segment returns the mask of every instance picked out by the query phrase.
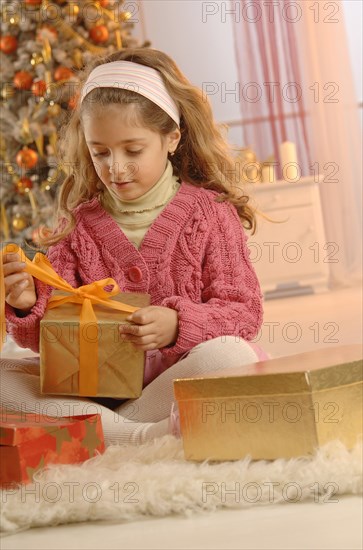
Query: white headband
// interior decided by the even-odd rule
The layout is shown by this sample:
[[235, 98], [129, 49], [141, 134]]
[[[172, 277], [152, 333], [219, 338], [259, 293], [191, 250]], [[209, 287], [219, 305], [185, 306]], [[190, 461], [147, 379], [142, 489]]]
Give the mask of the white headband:
[[139, 94], [147, 98], [164, 110], [176, 123], [179, 128], [180, 122], [180, 117], [178, 108], [166, 88], [163, 80], [159, 72], [151, 67], [128, 61], [116, 61], [100, 65], [93, 69], [83, 87], [81, 95], [81, 103], [87, 94], [96, 88], [102, 88], [106, 87], [119, 88], [129, 90]]

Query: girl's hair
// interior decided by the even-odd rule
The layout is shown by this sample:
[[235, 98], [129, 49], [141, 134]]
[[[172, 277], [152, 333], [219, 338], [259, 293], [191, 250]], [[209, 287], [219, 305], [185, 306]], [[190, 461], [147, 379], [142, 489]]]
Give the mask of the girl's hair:
[[[193, 185], [217, 191], [216, 202], [228, 201], [234, 205], [244, 227], [255, 232], [256, 226], [255, 211], [248, 205], [249, 197], [243, 193], [236, 183], [242, 180], [242, 166], [232, 155], [231, 149], [214, 119], [208, 98], [204, 96], [201, 90], [190, 83], [170, 57], [161, 51], [149, 48], [133, 48], [115, 52], [104, 57], [95, 58], [79, 75], [81, 86], [85, 83], [90, 73], [97, 65], [120, 60], [130, 61], [151, 67], [159, 71], [169, 93], [179, 108], [181, 138], [174, 155], [170, 158], [174, 172], [180, 179]], [[177, 128], [176, 123], [159, 107], [143, 96], [132, 91], [118, 88], [94, 88], [84, 99], [82, 104], [78, 103], [71, 114], [68, 122], [61, 131], [59, 149], [61, 165], [68, 174], [60, 189], [57, 209], [58, 227], [51, 233], [43, 234], [39, 244], [46, 246], [54, 244], [69, 234], [75, 225], [75, 220], [71, 211], [81, 203], [91, 199], [102, 191], [103, 186], [95, 171], [86, 143], [82, 127], [82, 116], [96, 109], [113, 104], [137, 104], [137, 116], [144, 126], [164, 136]]]

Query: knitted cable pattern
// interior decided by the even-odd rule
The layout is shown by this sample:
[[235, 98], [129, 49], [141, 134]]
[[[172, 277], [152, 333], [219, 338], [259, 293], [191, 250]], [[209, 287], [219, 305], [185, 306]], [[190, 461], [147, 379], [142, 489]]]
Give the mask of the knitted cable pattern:
[[[151, 294], [151, 304], [173, 308], [179, 312], [179, 334], [175, 345], [161, 350], [164, 355], [176, 359], [198, 344], [221, 335], [235, 335], [251, 341], [256, 335], [262, 323], [262, 295], [255, 271], [250, 261], [246, 235], [233, 205], [213, 201], [218, 192], [196, 187], [183, 181], [178, 192], [150, 226], [138, 251], [113, 219], [101, 206], [97, 197], [77, 207], [76, 212], [76, 226], [69, 236], [49, 249], [48, 256], [58, 274], [75, 287], [108, 277], [114, 278], [123, 292], [137, 292]], [[38, 299], [30, 314], [22, 318], [17, 317], [14, 309], [7, 305], [6, 311], [8, 331], [20, 346], [39, 351], [39, 323], [44, 314], [51, 289], [40, 282], [36, 281]], [[136, 267], [139, 275], [136, 279], [133, 275]]]

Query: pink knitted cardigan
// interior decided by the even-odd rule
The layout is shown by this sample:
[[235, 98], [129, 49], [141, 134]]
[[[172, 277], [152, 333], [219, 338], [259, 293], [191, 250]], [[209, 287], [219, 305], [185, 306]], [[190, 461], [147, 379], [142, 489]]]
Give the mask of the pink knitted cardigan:
[[[48, 256], [57, 273], [75, 287], [108, 277], [114, 278], [123, 292], [150, 293], [151, 304], [172, 308], [178, 311], [179, 321], [179, 332], [176, 344], [160, 349], [161, 353], [174, 362], [186, 352], [201, 342], [223, 335], [239, 335], [246, 340], [251, 340], [256, 336], [262, 323], [262, 294], [254, 269], [249, 259], [249, 251], [246, 245], [247, 239], [236, 210], [229, 202], [217, 203], [213, 199], [219, 193], [182, 182], [177, 193], [155, 220], [148, 230], [138, 250], [128, 239], [110, 215], [101, 207], [98, 197], [80, 205], [75, 210], [76, 226], [66, 238], [49, 249]], [[51, 288], [35, 279], [38, 299], [30, 313], [24, 317], [18, 317], [11, 306], [6, 306], [7, 330], [21, 347], [27, 347], [39, 352], [39, 337], [40, 321], [44, 314]]]

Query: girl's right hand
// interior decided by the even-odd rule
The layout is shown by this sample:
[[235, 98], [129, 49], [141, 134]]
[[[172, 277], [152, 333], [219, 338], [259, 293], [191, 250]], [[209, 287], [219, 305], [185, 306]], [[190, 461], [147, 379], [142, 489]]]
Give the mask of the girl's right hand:
[[5, 301], [11, 306], [27, 314], [35, 304], [37, 299], [33, 277], [27, 273], [23, 271], [26, 264], [20, 260], [20, 256], [15, 253], [7, 253], [9, 254], [4, 254], [3, 263], [5, 290]]

